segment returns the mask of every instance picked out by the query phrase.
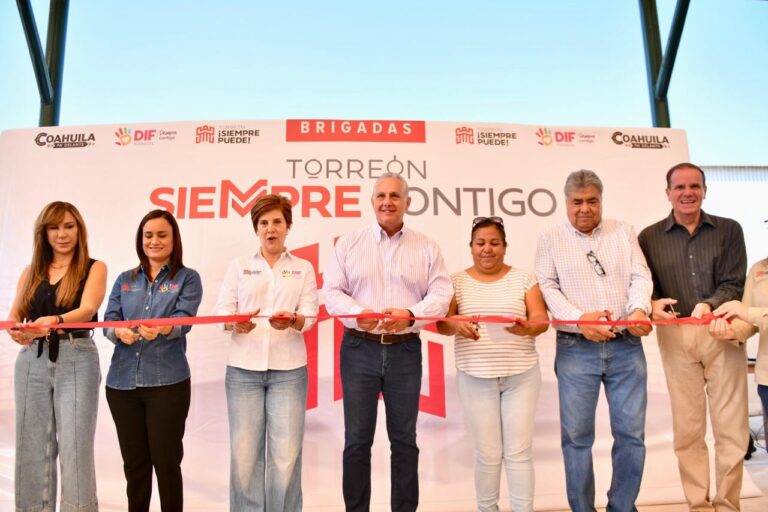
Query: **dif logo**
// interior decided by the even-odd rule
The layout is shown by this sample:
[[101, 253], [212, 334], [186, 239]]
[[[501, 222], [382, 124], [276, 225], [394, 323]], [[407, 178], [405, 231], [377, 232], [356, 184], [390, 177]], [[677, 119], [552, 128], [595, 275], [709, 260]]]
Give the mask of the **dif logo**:
[[549, 146], [555, 143], [563, 145], [573, 145], [575, 140], [576, 133], [572, 131], [554, 131], [547, 128], [540, 128], [535, 132], [538, 139], [538, 144], [544, 146]]
[[153, 129], [142, 130], [138, 129], [134, 130], [125, 127], [121, 127], [115, 133], [116, 139], [115, 144], [119, 146], [126, 146], [132, 143], [141, 144], [151, 144], [157, 134], [157, 130]]

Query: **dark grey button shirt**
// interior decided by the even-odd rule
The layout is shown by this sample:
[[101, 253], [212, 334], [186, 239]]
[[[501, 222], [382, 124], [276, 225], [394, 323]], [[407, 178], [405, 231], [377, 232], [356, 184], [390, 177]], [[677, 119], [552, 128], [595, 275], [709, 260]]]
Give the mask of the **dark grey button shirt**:
[[679, 300], [674, 309], [683, 317], [688, 317], [697, 303], [706, 302], [714, 309], [728, 300], [740, 300], [743, 293], [747, 263], [746, 250], [741, 226], [734, 220], [707, 214], [702, 210], [700, 223], [691, 235], [684, 226], [677, 224], [672, 212], [667, 218], [644, 229], [639, 236], [639, 243], [652, 273], [654, 286], [653, 299], [672, 298]]

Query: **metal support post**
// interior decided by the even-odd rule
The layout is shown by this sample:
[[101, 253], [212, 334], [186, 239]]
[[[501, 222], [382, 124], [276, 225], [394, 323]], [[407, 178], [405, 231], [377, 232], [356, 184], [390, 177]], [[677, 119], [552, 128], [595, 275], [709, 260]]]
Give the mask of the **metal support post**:
[[22, 24], [25, 35], [42, 104], [51, 104], [53, 97], [53, 91], [40, 40], [35, 19], [30, 0], [17, 0], [17, 4]]
[[670, 119], [667, 98], [659, 99], [656, 95], [656, 85], [662, 60], [662, 56], [658, 18], [655, 0], [640, 0], [641, 21], [643, 26], [644, 41], [647, 69], [649, 93], [653, 127], [670, 127]]
[[62, 82], [64, 63], [66, 34], [68, 15], [69, 0], [51, 0], [48, 27], [46, 54], [47, 65], [53, 90], [53, 96], [51, 104], [42, 104], [39, 126], [58, 126], [62, 94]]

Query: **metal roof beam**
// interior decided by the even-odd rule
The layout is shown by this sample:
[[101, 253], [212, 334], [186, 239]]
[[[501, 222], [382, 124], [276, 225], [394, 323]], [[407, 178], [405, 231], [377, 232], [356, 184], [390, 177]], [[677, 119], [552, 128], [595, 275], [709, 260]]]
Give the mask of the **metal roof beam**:
[[666, 48], [663, 57], [656, 84], [655, 91], [656, 98], [666, 100], [670, 81], [685, 23], [690, 0], [678, 0], [673, 17]]
[[44, 57], [30, 0], [16, 0], [28, 45], [41, 100], [39, 126], [55, 126], [59, 124], [62, 90], [62, 79], [64, 63], [65, 47], [69, 0], [50, 0], [46, 52]]
[[648, 84], [651, 107], [652, 122], [654, 127], [670, 127], [670, 119], [667, 101], [658, 99], [655, 92], [658, 75], [662, 60], [662, 56], [658, 18], [655, 0], [640, 0], [641, 21], [643, 28]]
[[30, 0], [17, 0], [17, 4], [30, 55], [42, 105], [43, 104], [50, 104], [53, 99], [53, 90], [50, 77], [43, 52]]
[[654, 127], [671, 127], [667, 94], [689, 6], [691, 0], [678, 0], [675, 9], [665, 52], [662, 56], [656, 0], [639, 0], [643, 31], [652, 119]]
[[54, 91], [53, 100], [50, 104], [44, 104], [41, 106], [39, 126], [59, 126], [59, 120], [62, 96], [62, 89], [66, 35], [68, 15], [69, 0], [51, 0], [50, 4], [46, 51], [46, 60], [51, 79], [51, 83]]

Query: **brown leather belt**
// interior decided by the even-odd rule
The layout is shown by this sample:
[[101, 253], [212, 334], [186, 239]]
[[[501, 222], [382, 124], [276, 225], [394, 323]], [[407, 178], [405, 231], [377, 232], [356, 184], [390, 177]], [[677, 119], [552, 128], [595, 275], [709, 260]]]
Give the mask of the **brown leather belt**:
[[400, 343], [408, 339], [420, 336], [417, 333], [391, 334], [379, 333], [372, 333], [346, 327], [345, 327], [344, 332], [357, 337], [368, 340], [387, 345]]

